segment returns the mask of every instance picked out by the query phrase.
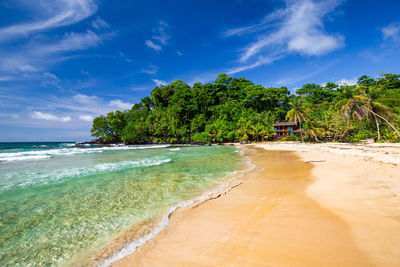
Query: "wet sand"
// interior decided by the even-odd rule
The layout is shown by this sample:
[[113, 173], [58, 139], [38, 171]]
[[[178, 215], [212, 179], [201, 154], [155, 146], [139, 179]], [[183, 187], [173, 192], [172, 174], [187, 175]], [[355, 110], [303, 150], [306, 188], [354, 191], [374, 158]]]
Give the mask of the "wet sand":
[[[394, 187], [382, 190], [365, 186], [359, 180], [360, 191], [352, 179], [361, 180], [357, 171], [349, 172], [347, 164], [355, 163], [367, 160], [351, 157], [345, 160], [329, 152], [306, 151], [302, 148], [296, 152], [270, 150], [247, 145], [241, 148], [257, 167], [256, 171], [246, 174], [245, 182], [219, 197], [196, 206], [177, 211], [170, 217], [170, 223], [159, 235], [148, 242], [134, 253], [117, 262], [112, 266], [339, 266], [400, 266], [400, 246], [399, 199], [390, 195], [389, 200], [382, 201]], [[377, 172], [382, 174], [382, 178], [395, 180], [399, 184], [400, 173], [397, 167], [392, 165], [388, 167], [383, 163], [375, 163], [382, 167]], [[374, 163], [368, 162], [369, 168], [375, 168]], [[361, 203], [369, 203], [360, 211]], [[350, 196], [357, 191], [356, 198]], [[310, 160], [319, 162], [305, 163]]]

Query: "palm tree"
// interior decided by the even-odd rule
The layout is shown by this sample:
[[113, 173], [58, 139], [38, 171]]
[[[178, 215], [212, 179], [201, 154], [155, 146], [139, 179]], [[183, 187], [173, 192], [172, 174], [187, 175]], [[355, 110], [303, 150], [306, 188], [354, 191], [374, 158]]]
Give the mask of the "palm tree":
[[309, 136], [310, 138], [312, 137], [314, 138], [316, 142], [321, 142], [318, 138], [318, 136], [322, 136], [323, 137], [330, 133], [328, 132], [330, 131], [325, 130], [319, 122], [309, 120], [308, 119], [307, 124], [304, 130], [305, 134]]
[[379, 141], [381, 137], [380, 132], [380, 126], [379, 119], [385, 121], [397, 134], [400, 138], [400, 134], [393, 124], [392, 124], [384, 117], [395, 116], [393, 112], [391, 112], [391, 108], [384, 104], [383, 102], [390, 101], [390, 99], [385, 99], [381, 98], [381, 91], [379, 87], [374, 86], [370, 87], [368, 93], [360, 87], [355, 88], [345, 94], [347, 96], [338, 104], [342, 106], [342, 112], [347, 116], [352, 115], [359, 120], [369, 120], [369, 116], [371, 115], [375, 122], [377, 129], [378, 139]]
[[290, 100], [289, 105], [291, 108], [288, 112], [286, 116], [286, 120], [293, 121], [296, 123], [299, 123], [300, 129], [300, 133], [302, 142], [304, 142], [303, 137], [302, 123], [306, 120], [308, 120], [310, 111], [309, 109], [305, 107], [303, 101], [301, 101], [301, 99], [297, 97], [293, 97], [291, 101]]

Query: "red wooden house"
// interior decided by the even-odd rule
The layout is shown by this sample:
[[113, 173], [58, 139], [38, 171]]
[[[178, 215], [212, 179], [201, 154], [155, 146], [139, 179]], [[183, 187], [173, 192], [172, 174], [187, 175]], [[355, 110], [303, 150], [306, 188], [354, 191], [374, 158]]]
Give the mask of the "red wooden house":
[[275, 133], [274, 139], [281, 139], [289, 136], [293, 136], [297, 133], [301, 133], [301, 129], [299, 127], [298, 123], [294, 122], [279, 122], [274, 124], [273, 125]]

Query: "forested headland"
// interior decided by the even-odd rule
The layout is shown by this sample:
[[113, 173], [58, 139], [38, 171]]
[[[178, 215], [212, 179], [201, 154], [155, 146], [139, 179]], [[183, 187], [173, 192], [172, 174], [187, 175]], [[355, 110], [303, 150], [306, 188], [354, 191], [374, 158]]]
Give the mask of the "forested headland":
[[195, 83], [192, 87], [182, 81], [177, 80], [167, 85], [158, 86], [153, 89], [150, 96], [144, 97], [129, 110], [112, 112], [95, 118], [91, 132], [98, 142], [155, 143], [220, 143], [224, 142], [272, 140], [274, 133], [273, 124], [279, 121], [297, 121], [302, 127], [302, 136], [289, 137], [285, 140], [303, 140], [315, 142], [327, 140], [346, 142], [357, 142], [371, 138], [377, 141], [400, 142], [400, 74], [384, 73], [375, 79], [364, 75], [358, 79], [357, 85], [341, 85], [330, 82], [323, 85], [307, 83], [293, 94], [285, 87], [265, 87], [255, 84], [244, 78], [233, 78], [221, 73], [214, 82], [205, 84]]

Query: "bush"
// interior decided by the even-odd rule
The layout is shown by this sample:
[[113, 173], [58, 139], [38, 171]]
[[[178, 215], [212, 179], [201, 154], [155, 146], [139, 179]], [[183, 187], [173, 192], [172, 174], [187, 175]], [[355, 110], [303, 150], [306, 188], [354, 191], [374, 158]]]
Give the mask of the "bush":
[[198, 133], [197, 131], [195, 134], [193, 134], [191, 138], [192, 142], [199, 143], [211, 143], [212, 139], [211, 136], [207, 135], [209, 134], [205, 132]]
[[294, 136], [289, 136], [285, 137], [279, 140], [282, 141], [297, 141], [300, 139], [298, 137]]

